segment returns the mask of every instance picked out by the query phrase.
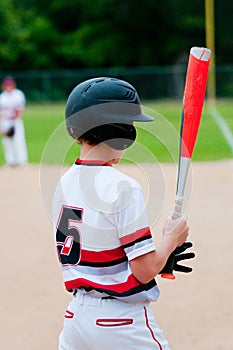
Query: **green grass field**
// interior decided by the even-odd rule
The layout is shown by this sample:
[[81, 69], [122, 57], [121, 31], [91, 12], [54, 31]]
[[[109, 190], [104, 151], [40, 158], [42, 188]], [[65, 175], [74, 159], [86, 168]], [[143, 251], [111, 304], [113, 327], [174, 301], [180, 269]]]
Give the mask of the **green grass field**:
[[[79, 146], [72, 142], [72, 139], [66, 134], [64, 122], [64, 115], [65, 103], [36, 104], [28, 103], [24, 115], [24, 119], [29, 158], [29, 163], [40, 163], [42, 158], [44, 162], [52, 163], [67, 164], [73, 163], [74, 159], [79, 156]], [[179, 141], [179, 130], [181, 114], [181, 102], [163, 101], [144, 101], [143, 106], [144, 112], [154, 116], [156, 122], [148, 123], [140, 123], [136, 124], [138, 132], [137, 141], [132, 148], [127, 149], [123, 162], [152, 162], [157, 161], [164, 162], [177, 161], [178, 157]], [[200, 129], [193, 157], [193, 161], [211, 161], [232, 158], [232, 152], [216, 123], [210, 115], [206, 106], [204, 107]], [[233, 100], [223, 100], [216, 103], [216, 107], [233, 132]], [[0, 164], [4, 164], [3, 150], [0, 146]]]

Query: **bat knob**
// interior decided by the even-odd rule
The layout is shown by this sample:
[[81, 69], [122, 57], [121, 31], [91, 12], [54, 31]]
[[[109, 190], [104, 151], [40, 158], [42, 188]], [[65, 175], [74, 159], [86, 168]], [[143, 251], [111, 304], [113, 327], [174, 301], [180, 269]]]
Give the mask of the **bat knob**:
[[175, 278], [176, 277], [172, 274], [166, 273], [162, 273], [161, 276], [162, 278], [171, 279], [169, 280], [174, 280]]

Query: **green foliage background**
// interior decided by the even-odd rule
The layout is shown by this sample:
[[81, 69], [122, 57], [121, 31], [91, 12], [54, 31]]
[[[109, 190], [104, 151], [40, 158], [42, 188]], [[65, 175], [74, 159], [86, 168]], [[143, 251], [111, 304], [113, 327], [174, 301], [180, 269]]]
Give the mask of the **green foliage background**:
[[[187, 48], [194, 46], [205, 46], [205, 0], [199, 0], [192, 1], [182, 0], [171, 1], [147, 0], [142, 1], [136, 0], [69, 0], [53, 0], [49, 1], [41, 0], [2, 0], [0, 8], [0, 71], [51, 69], [69, 69], [89, 67], [108, 67], [158, 65], [173, 65], [186, 60]], [[232, 63], [233, 52], [232, 39], [232, 22], [233, 4], [232, 0], [215, 0], [216, 64], [223, 64]]]

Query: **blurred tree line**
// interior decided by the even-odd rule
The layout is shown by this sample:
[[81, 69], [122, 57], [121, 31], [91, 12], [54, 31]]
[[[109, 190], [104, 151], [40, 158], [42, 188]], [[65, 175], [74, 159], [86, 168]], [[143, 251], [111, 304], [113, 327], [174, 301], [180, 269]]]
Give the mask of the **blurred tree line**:
[[[143, 0], [68, 0], [2, 0], [0, 8], [0, 70], [72, 69], [94, 67], [109, 67], [159, 65], [173, 65], [184, 61], [191, 46], [205, 46], [205, 0], [190, 1], [184, 0]], [[223, 64], [233, 63], [232, 26], [233, 0], [215, 0], [215, 10], [216, 64]]]

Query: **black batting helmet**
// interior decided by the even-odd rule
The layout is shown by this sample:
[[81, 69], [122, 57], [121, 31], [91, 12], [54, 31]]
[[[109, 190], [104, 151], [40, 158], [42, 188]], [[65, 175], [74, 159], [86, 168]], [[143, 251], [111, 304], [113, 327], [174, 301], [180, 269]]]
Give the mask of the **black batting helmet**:
[[103, 142], [116, 149], [124, 149], [130, 146], [136, 138], [136, 131], [133, 125], [134, 121], [146, 122], [147, 121], [153, 121], [152, 117], [142, 113], [139, 97], [137, 92], [134, 87], [127, 82], [115, 78], [101, 77], [87, 80], [77, 85], [70, 94], [67, 101], [65, 113], [66, 127], [69, 135], [76, 139], [83, 137], [94, 139], [96, 144]]

